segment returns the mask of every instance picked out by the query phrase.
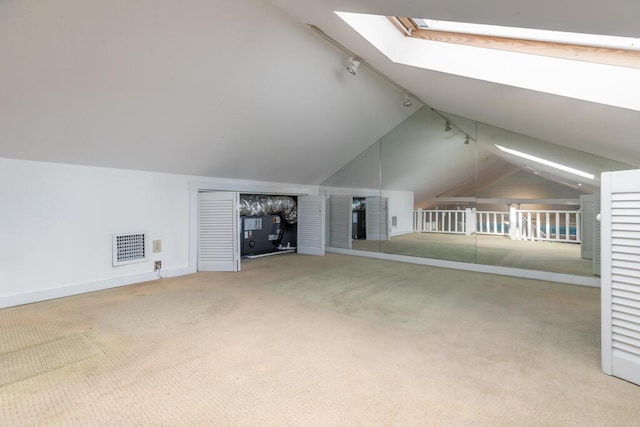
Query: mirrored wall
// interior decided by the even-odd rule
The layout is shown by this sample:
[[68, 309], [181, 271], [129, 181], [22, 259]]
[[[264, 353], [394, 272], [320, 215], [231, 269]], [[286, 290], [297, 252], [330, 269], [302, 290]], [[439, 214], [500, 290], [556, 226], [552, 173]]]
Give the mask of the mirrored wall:
[[[423, 107], [403, 123], [379, 140], [324, 182], [320, 188], [327, 198], [327, 246], [346, 250], [367, 251], [434, 259], [484, 264], [586, 276], [599, 273], [597, 261], [597, 223], [594, 218], [598, 211], [599, 175], [602, 171], [633, 169], [627, 165]], [[570, 164], [570, 172], [557, 168]]]

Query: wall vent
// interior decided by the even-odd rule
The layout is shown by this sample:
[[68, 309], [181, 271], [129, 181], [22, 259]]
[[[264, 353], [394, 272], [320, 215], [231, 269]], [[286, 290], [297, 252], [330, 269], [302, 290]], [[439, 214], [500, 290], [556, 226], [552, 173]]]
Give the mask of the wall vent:
[[142, 233], [117, 234], [113, 234], [113, 244], [112, 242], [113, 254], [112, 265], [117, 266], [140, 262], [146, 261], [147, 257], [146, 252], [146, 244], [147, 238], [146, 233], [141, 232]]

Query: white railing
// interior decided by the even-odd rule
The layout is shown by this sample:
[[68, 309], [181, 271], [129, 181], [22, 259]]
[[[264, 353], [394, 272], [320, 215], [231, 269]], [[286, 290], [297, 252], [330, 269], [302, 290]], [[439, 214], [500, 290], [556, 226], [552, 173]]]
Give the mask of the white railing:
[[581, 215], [581, 211], [533, 210], [520, 210], [512, 207], [509, 212], [489, 211], [475, 211], [475, 209], [455, 210], [414, 210], [414, 232], [424, 232], [458, 234], [474, 234], [472, 233], [509, 236], [513, 240], [546, 241], [581, 243]]
[[509, 222], [509, 212], [489, 211], [477, 211], [477, 234], [503, 235], [510, 235]]
[[581, 232], [580, 228], [581, 218], [581, 211], [555, 211], [533, 210], [514, 210], [515, 218], [515, 226], [512, 232], [512, 239], [523, 240], [550, 241], [555, 241], [577, 243], [581, 243]]
[[462, 210], [425, 210], [419, 209], [414, 211], [414, 231], [419, 232], [429, 232], [459, 234], [472, 234], [475, 229], [475, 219], [474, 210], [470, 209]]

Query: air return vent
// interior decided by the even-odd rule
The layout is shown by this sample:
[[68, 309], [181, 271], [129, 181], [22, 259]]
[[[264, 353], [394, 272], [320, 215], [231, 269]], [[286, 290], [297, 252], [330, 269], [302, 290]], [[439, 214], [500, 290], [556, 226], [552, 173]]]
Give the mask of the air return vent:
[[113, 256], [112, 265], [117, 266], [146, 261], [146, 244], [147, 238], [146, 233], [141, 232], [142, 233], [117, 234], [113, 234]]

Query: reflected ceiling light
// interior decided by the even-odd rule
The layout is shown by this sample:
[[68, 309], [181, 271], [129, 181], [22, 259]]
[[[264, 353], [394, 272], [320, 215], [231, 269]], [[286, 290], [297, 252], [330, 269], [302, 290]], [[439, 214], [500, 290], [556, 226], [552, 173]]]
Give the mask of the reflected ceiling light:
[[593, 180], [595, 177], [595, 175], [567, 166], [544, 159], [525, 153], [495, 144], [496, 147], [502, 151], [522, 158], [567, 172], [589, 179]]
[[360, 66], [360, 61], [353, 57], [349, 58], [349, 63], [346, 68], [347, 72], [353, 76], [356, 76], [358, 71], [358, 67]]
[[555, 176], [550, 174], [539, 171], [536, 169], [526, 165], [526, 168], [536, 175], [541, 177], [561, 184], [575, 189], [580, 190], [582, 185], [581, 183], [574, 183]]
[[451, 126], [449, 121], [447, 120], [445, 124], [445, 131], [447, 132], [452, 130]]
[[404, 99], [403, 104], [404, 107], [411, 107], [412, 105], [412, 98], [407, 94]]

